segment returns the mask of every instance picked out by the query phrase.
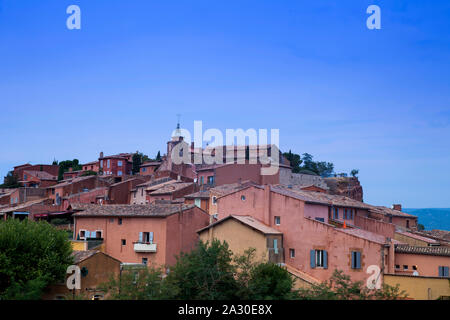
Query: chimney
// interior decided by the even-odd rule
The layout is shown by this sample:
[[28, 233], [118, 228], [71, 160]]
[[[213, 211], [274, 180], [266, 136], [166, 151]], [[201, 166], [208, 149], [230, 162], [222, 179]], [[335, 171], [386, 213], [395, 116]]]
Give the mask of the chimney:
[[100, 154], [99, 158], [103, 158], [104, 157], [104, 153], [102, 152], [100, 152]]
[[402, 209], [402, 205], [400, 204], [393, 204], [392, 209], [395, 210], [401, 211]]
[[69, 172], [72, 172], [73, 170], [73, 168], [71, 166], [69, 169]]

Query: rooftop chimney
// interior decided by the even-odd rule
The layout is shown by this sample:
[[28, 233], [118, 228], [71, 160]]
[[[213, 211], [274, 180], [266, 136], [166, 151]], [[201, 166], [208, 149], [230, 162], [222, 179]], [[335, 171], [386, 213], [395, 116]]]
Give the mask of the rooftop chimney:
[[401, 211], [402, 209], [402, 205], [400, 204], [393, 204], [392, 207], [393, 210], [396, 210]]
[[100, 152], [100, 158], [103, 158], [104, 156], [103, 152]]

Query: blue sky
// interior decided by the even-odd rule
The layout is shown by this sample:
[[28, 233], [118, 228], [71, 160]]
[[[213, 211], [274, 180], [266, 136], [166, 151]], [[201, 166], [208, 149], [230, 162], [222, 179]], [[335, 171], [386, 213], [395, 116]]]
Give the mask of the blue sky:
[[[404, 207], [450, 207], [450, 2], [414, 0], [377, 1], [351, 0], [327, 1], [236, 1], [64, 0], [0, 0], [0, 173], [2, 177], [15, 165], [27, 162], [40, 163], [77, 158], [82, 162], [95, 160], [100, 152], [111, 153], [141, 151], [152, 156], [166, 148], [165, 144], [176, 123], [176, 114], [181, 113], [183, 126], [192, 130], [194, 120], [202, 120], [204, 128], [280, 128], [280, 145], [283, 150], [313, 154], [316, 160], [334, 162], [337, 172], [346, 172], [358, 168], [366, 202], [379, 205], [402, 203]], [[82, 18], [81, 30], [68, 30], [66, 8], [72, 4], [80, 5]], [[366, 9], [372, 3], [381, 7], [381, 30], [368, 30]]]

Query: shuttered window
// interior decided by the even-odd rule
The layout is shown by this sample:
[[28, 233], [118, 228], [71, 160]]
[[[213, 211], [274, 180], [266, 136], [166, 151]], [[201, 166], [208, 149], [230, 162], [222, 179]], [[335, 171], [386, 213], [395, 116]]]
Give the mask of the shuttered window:
[[351, 265], [352, 269], [361, 269], [361, 252], [356, 251], [352, 251], [351, 254]]
[[329, 268], [328, 267], [328, 254], [326, 250], [310, 250], [310, 264], [311, 268], [321, 267], [325, 269]]
[[449, 267], [447, 266], [439, 266], [439, 277], [449, 277]]

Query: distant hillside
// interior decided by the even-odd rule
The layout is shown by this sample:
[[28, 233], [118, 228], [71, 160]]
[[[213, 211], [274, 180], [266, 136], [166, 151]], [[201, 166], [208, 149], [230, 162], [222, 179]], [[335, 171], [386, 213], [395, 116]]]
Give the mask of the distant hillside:
[[450, 230], [450, 208], [424, 208], [420, 209], [414, 208], [409, 208], [407, 209], [402, 209], [402, 211], [414, 215], [418, 216], [419, 223], [424, 225], [426, 230], [438, 229], [443, 230]]

